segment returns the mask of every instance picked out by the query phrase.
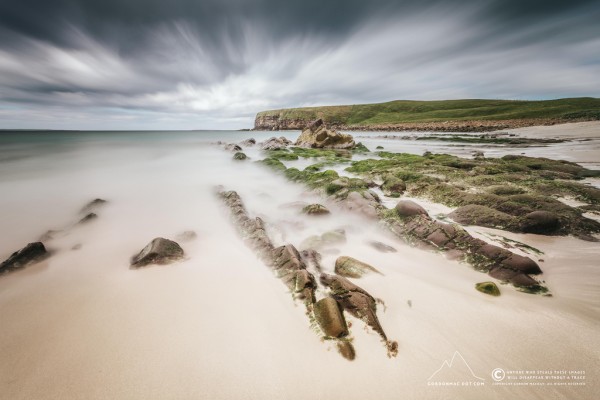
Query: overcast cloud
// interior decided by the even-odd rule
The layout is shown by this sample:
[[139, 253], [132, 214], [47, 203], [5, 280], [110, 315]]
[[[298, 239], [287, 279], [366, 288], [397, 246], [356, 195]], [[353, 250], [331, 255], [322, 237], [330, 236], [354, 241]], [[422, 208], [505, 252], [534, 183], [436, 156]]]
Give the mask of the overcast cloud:
[[481, 0], [469, 1], [241, 0], [107, 0], [99, 1], [47, 0], [0, 0], [0, 128], [107, 129], [221, 129], [252, 127], [256, 112], [267, 109], [319, 105], [364, 103], [403, 99], [507, 98], [512, 99], [538, 99], [600, 95], [600, 3], [596, 1]]

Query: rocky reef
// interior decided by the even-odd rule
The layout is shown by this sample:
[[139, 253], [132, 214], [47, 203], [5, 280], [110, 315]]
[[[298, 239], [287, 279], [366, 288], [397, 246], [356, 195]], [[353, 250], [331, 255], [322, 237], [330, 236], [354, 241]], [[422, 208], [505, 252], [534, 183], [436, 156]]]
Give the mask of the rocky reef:
[[[376, 301], [371, 295], [341, 276], [323, 274], [319, 265], [321, 257], [317, 251], [311, 249], [300, 253], [292, 243], [275, 247], [267, 233], [264, 220], [250, 217], [238, 192], [219, 190], [218, 195], [227, 207], [233, 224], [244, 241], [287, 287], [294, 298], [303, 302], [309, 321], [314, 322], [313, 326], [318, 329], [325, 339], [335, 341], [339, 353], [346, 359], [352, 360], [357, 356], [351, 340], [350, 330], [343, 313], [344, 310], [364, 322], [380, 335], [385, 344], [389, 356], [396, 356], [398, 344], [388, 339], [376, 315]], [[330, 290], [330, 295], [317, 299], [317, 288], [319, 283]], [[319, 281], [315, 280], [314, 273], [320, 274]]]

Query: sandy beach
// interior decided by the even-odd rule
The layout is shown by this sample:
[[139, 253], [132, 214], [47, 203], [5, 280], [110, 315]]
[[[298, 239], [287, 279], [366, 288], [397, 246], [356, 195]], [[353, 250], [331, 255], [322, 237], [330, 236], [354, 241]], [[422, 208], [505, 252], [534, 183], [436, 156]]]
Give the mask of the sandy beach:
[[[2, 139], [0, 182], [1, 260], [49, 230], [61, 230], [45, 243], [53, 255], [40, 263], [0, 276], [0, 399], [296, 399], [319, 398], [368, 399], [422, 398], [500, 399], [513, 398], [548, 399], [594, 398], [599, 384], [600, 244], [571, 237], [514, 233], [472, 226], [467, 231], [493, 244], [502, 236], [539, 249], [541, 254], [522, 253], [538, 260], [552, 297], [522, 293], [509, 285], [499, 285], [502, 295], [494, 298], [474, 290], [474, 284], [491, 278], [440, 253], [410, 247], [374, 221], [340, 208], [307, 188], [253, 162], [238, 163], [215, 141], [239, 142], [251, 135], [261, 142], [274, 134], [270, 132], [214, 132], [112, 133], [40, 133], [27, 136], [27, 142], [18, 138]], [[333, 344], [311, 330], [303, 307], [236, 233], [227, 212], [214, 193], [216, 185], [239, 192], [250, 215], [262, 218], [275, 245], [291, 243], [297, 246], [312, 235], [343, 228], [347, 241], [323, 253], [322, 268], [332, 274], [337, 256], [345, 254], [371, 264], [382, 273], [363, 276], [355, 282], [386, 304], [376, 312], [389, 338], [398, 342], [398, 357], [389, 358], [377, 334], [360, 320], [347, 315], [357, 356], [353, 362], [340, 357]], [[468, 156], [476, 149], [489, 155], [520, 154], [566, 158], [590, 168], [600, 167], [600, 122], [521, 128], [510, 132], [529, 137], [558, 137], [578, 140], [539, 147], [459, 146], [449, 143], [415, 143], [372, 138], [362, 140], [367, 147], [421, 154], [426, 150]], [[156, 236], [174, 239], [187, 229], [197, 232], [197, 239], [179, 240], [186, 259], [168, 265], [131, 269], [128, 260]], [[309, 218], [288, 205], [297, 201], [325, 203], [332, 212], [327, 218]], [[97, 210], [98, 219], [78, 225], [82, 206], [98, 196], [108, 202]], [[556, 380], [556, 385], [520, 385], [515, 382], [542, 382], [530, 376], [580, 376]], [[451, 208], [414, 198], [433, 216]], [[396, 253], [382, 253], [367, 244], [374, 239], [397, 249]], [[243, 149], [252, 161], [261, 159], [261, 152], [256, 146]], [[493, 371], [499, 368], [517, 380], [494, 380]], [[53, 148], [45, 145], [46, 135], [58, 135]], [[383, 204], [391, 206], [399, 199], [382, 197]], [[277, 136], [296, 137], [299, 132], [277, 132]]]

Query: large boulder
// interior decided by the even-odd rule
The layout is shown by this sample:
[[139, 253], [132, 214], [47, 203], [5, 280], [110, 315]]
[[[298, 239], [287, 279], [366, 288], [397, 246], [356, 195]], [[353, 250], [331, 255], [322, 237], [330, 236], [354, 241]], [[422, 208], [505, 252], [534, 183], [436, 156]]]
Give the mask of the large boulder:
[[370, 265], [348, 256], [340, 256], [336, 261], [334, 270], [336, 274], [346, 277], [353, 278], [360, 278], [364, 275], [368, 273], [373, 272], [380, 273], [379, 271]]
[[307, 126], [298, 138], [295, 143], [296, 146], [312, 148], [348, 149], [353, 149], [356, 145], [351, 135], [337, 132], [337, 131], [328, 129], [324, 124], [322, 119], [318, 119]]
[[397, 214], [401, 217], [412, 217], [418, 215], [423, 215], [428, 216], [427, 211], [421, 206], [413, 201], [409, 200], [400, 200], [395, 207]]
[[342, 312], [338, 303], [333, 297], [327, 297], [317, 301], [314, 305], [314, 312], [315, 318], [319, 326], [326, 336], [338, 338], [348, 335], [348, 328]]
[[554, 213], [546, 211], [533, 211], [533, 212], [526, 214], [521, 221], [521, 225], [520, 227], [522, 231], [527, 233], [548, 234], [556, 232], [560, 227], [560, 223], [558, 217]]
[[142, 267], [151, 264], [169, 264], [184, 257], [184, 251], [179, 245], [179, 244], [171, 240], [159, 237], [154, 239], [141, 251], [131, 259], [131, 267], [136, 268]]
[[15, 252], [6, 260], [0, 264], [0, 273], [8, 272], [17, 269], [27, 266], [29, 264], [39, 261], [49, 255], [42, 242], [36, 242], [28, 244], [22, 249]]

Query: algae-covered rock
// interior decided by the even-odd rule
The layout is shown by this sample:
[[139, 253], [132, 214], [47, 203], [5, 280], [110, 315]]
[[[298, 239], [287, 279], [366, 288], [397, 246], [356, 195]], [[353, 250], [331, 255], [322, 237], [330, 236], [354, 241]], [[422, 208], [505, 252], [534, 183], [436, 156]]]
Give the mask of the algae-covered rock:
[[258, 162], [274, 170], [279, 171], [286, 171], [286, 167], [285, 166], [282, 162], [277, 159], [273, 158], [266, 158]]
[[348, 335], [348, 330], [347, 325], [340, 307], [335, 299], [331, 297], [327, 297], [317, 301], [314, 305], [314, 312], [315, 318], [319, 326], [326, 336], [338, 338]]
[[554, 213], [546, 211], [533, 211], [523, 217], [520, 227], [522, 231], [527, 233], [548, 234], [556, 232], [560, 227], [560, 222], [558, 217]]
[[485, 282], [477, 283], [475, 286], [476, 289], [481, 292], [489, 295], [496, 296], [500, 296], [500, 291], [496, 284], [492, 282], [487, 281], [489, 282]]
[[418, 215], [423, 215], [428, 216], [427, 211], [423, 207], [411, 200], [400, 200], [395, 207], [397, 214], [401, 217], [412, 217]]
[[320, 204], [309, 204], [302, 209], [302, 213], [309, 215], [323, 215], [330, 214], [330, 211], [324, 206]]
[[42, 242], [34, 242], [28, 244], [23, 248], [15, 252], [6, 260], [0, 264], [0, 273], [8, 272], [17, 269], [21, 268], [38, 261], [48, 256], [48, 252]]
[[352, 278], [359, 278], [366, 274], [371, 272], [380, 273], [379, 271], [370, 265], [348, 256], [341, 256], [336, 260], [335, 267], [335, 273], [342, 276]]
[[171, 240], [159, 237], [154, 239], [139, 253], [131, 259], [131, 266], [134, 268], [142, 267], [151, 264], [169, 264], [184, 257], [184, 251], [179, 245], [179, 244]]
[[236, 152], [233, 157], [234, 160], [238, 160], [239, 161], [248, 159], [245, 153], [241, 152]]
[[327, 129], [322, 120], [320, 119], [310, 124], [301, 134], [298, 138], [295, 143], [296, 146], [312, 148], [351, 149], [355, 147], [355, 143], [351, 135], [340, 133], [336, 131]]
[[400, 179], [392, 175], [388, 175], [385, 179], [381, 187], [382, 190], [385, 195], [391, 197], [399, 197], [405, 192], [406, 188], [406, 184]]
[[456, 222], [465, 225], [474, 225], [502, 229], [506, 229], [516, 225], [516, 218], [511, 215], [502, 212], [482, 205], [471, 204], [458, 208], [448, 215]]

